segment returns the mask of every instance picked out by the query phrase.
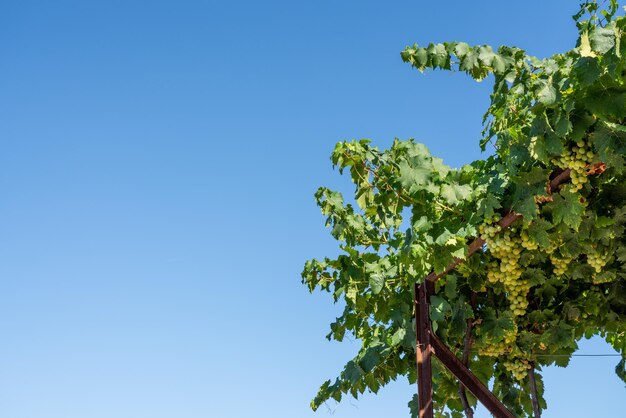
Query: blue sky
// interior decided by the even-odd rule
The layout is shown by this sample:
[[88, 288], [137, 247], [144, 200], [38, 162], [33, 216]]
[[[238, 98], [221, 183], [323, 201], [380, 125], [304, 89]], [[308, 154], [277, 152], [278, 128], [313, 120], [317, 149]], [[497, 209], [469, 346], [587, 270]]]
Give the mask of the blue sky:
[[[330, 343], [323, 338], [339, 310], [326, 295], [309, 295], [299, 276], [304, 260], [337, 252], [312, 197], [320, 184], [349, 191], [349, 181], [332, 170], [328, 156], [338, 140], [367, 137], [383, 148], [395, 138], [415, 137], [454, 167], [482, 157], [478, 148], [481, 118], [489, 100], [490, 82], [475, 83], [460, 74], [436, 73], [421, 75], [402, 62], [398, 54], [406, 44], [461, 40], [471, 43], [513, 44], [541, 57], [571, 48], [576, 40], [572, 19], [577, 1], [387, 2], [361, 1], [105, 1], [25, 1], [0, 3], [0, 314], [0, 415], [7, 418], [324, 417], [409, 416], [406, 404], [415, 389], [402, 380], [375, 395], [310, 412], [307, 405], [322, 381], [335, 376], [357, 349], [357, 343]], [[544, 417], [621, 417], [626, 405], [623, 384], [612, 374], [617, 358], [576, 358], [569, 369], [549, 369], [545, 371], [549, 408]], [[609, 354], [612, 349], [598, 341], [586, 342], [580, 352]], [[582, 404], [585, 393], [598, 404]]]

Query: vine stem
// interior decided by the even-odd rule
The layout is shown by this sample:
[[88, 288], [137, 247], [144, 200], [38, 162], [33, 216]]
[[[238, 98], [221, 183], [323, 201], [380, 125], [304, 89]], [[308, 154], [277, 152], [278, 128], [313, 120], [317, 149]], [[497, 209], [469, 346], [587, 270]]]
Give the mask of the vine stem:
[[[473, 341], [471, 336], [473, 324], [473, 320], [469, 319], [467, 321], [467, 327], [464, 338], [464, 342], [462, 356], [462, 361], [463, 365], [468, 366], [469, 362], [469, 355], [471, 347]], [[466, 389], [464, 385], [459, 381], [458, 386], [458, 392], [467, 418], [474, 418], [474, 412], [469, 404], [466, 393]], [[471, 303], [473, 307], [475, 304], [476, 294], [472, 292], [472, 298]]]
[[[467, 367], [469, 364], [469, 357], [473, 342], [472, 333], [474, 323], [471, 318], [467, 320], [467, 326], [464, 338], [464, 342], [462, 356], [462, 363]], [[458, 391], [467, 418], [474, 418], [474, 412], [469, 403], [467, 398], [465, 386], [459, 381]], [[470, 299], [470, 305], [473, 309], [476, 307], [477, 297], [476, 293], [472, 291]]]

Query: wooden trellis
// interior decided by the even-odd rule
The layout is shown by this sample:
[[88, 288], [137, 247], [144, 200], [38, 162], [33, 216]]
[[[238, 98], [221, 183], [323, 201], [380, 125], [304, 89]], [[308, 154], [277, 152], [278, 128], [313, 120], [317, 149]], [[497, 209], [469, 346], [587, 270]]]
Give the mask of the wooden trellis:
[[[440, 339], [433, 332], [429, 315], [430, 297], [434, 292], [434, 283], [465, 261], [457, 258], [442, 272], [438, 274], [433, 272], [427, 276], [421, 284], [416, 284], [414, 292], [414, 305], [416, 328], [416, 356], [418, 391], [419, 418], [433, 418], [433, 393], [431, 355], [434, 354], [442, 363], [459, 381], [470, 392], [497, 418], [516, 418], [502, 403]], [[570, 170], [567, 169], [554, 177], [549, 183], [547, 190], [549, 195], [561, 185], [570, 180]], [[502, 231], [508, 228], [522, 216], [511, 212], [498, 223]], [[479, 237], [469, 244], [465, 260], [484, 246], [485, 241]], [[598, 163], [588, 171], [589, 175], [602, 173], [606, 166], [602, 163]], [[536, 418], [540, 418], [537, 400], [533, 397], [533, 407]]]

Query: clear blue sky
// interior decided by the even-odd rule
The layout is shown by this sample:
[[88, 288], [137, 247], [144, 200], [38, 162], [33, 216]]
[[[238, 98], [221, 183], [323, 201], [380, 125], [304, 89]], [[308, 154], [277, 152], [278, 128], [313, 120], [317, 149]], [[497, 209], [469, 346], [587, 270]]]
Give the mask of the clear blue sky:
[[[572, 48], [576, 32], [570, 18], [578, 1], [493, 1], [465, 2], [308, 0], [304, 1], [17, 1], [0, 3], [0, 415], [4, 418], [266, 418], [408, 416], [407, 402], [415, 389], [402, 380], [375, 395], [310, 412], [307, 405], [322, 381], [335, 376], [357, 349], [357, 344], [326, 342], [327, 327], [340, 310], [327, 295], [309, 295], [298, 277], [305, 260], [337, 252], [311, 195], [320, 184], [348, 191], [348, 180], [332, 170], [328, 156], [338, 140], [368, 137], [384, 148], [395, 138], [416, 137], [450, 165], [458, 166], [481, 157], [478, 147], [481, 116], [488, 102], [489, 81], [478, 84], [459, 74], [430, 73], [422, 77], [400, 61], [399, 52], [407, 43], [450, 40], [519, 46], [540, 57]], [[544, 417], [622, 417], [626, 406], [625, 386], [612, 374], [617, 358], [578, 358], [569, 369], [550, 369], [545, 372], [550, 407]], [[597, 340], [585, 345], [582, 352], [613, 352]], [[583, 404], [585, 394], [598, 404]]]

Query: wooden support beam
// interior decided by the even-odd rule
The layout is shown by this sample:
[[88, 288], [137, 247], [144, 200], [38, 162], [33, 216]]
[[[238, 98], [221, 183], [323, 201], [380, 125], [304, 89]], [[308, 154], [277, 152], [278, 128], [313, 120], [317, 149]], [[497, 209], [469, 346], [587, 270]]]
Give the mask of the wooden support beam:
[[416, 323], [416, 350], [417, 372], [418, 392], [419, 418], [434, 418], [433, 401], [432, 370], [431, 358], [432, 348], [430, 341], [431, 334], [431, 324], [429, 314], [429, 293], [425, 282], [421, 284], [415, 284], [414, 293], [414, 304]]
[[432, 333], [430, 337], [430, 342], [434, 350], [434, 354], [443, 364], [491, 413], [495, 418], [516, 418], [475, 375], [449, 350], [447, 346], [442, 342]]
[[531, 366], [528, 372], [529, 381], [531, 390], [531, 395], [533, 410], [534, 418], [541, 418], [541, 409], [539, 404], [538, 393], [536, 383], [536, 379], [534, 369], [535, 371], [535, 364], [531, 362], [530, 366]]
[[431, 354], [434, 354], [483, 405], [497, 418], [516, 418], [511, 413], [467, 367], [439, 340], [432, 330], [429, 313], [430, 297], [434, 292], [434, 283], [426, 281], [414, 287], [414, 298], [416, 325], [416, 348], [419, 418], [434, 418]]

